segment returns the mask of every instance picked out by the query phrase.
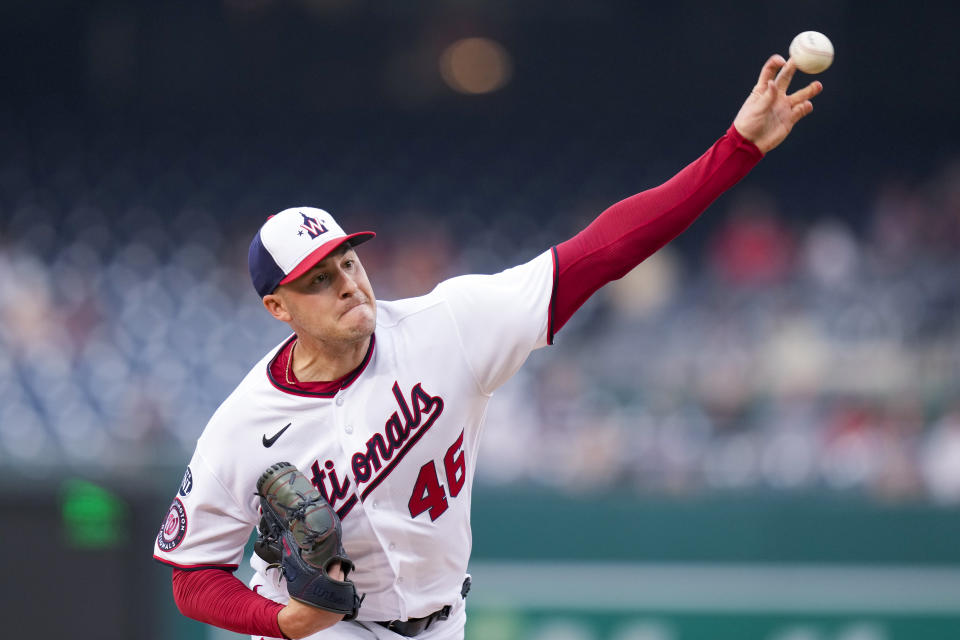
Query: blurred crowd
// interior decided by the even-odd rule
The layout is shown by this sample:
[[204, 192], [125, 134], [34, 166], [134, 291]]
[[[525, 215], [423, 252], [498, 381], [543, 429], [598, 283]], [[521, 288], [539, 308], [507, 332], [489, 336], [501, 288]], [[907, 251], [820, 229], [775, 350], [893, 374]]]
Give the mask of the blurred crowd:
[[[864, 222], [860, 230], [834, 216], [801, 221], [783, 216], [773, 197], [740, 186], [701, 256], [686, 255], [669, 246], [621, 280], [607, 287], [595, 305], [578, 314], [560, 334], [555, 352], [536, 363], [512, 401], [537, 398], [520, 419], [511, 420], [512, 407], [500, 406], [487, 445], [498, 449], [492, 474], [503, 480], [525, 477], [587, 490], [603, 485], [685, 494], [709, 489], [855, 492], [882, 501], [926, 499], [947, 503], [960, 503], [960, 290], [957, 286], [960, 219], [960, 166], [952, 166], [918, 186], [879, 184], [871, 207], [857, 216]], [[540, 446], [556, 463], [544, 474], [527, 454]], [[505, 457], [519, 432], [524, 444]]]
[[[703, 242], [669, 246], [594, 298], [557, 334], [557, 346], [539, 351], [492, 400], [477, 476], [480, 483], [540, 483], [577, 491], [630, 488], [642, 492], [675, 494], [750, 490], [855, 492], [879, 500], [960, 501], [960, 261], [960, 168], [957, 164], [917, 183], [877, 182], [875, 196], [865, 210], [799, 218], [783, 212], [777, 196], [743, 184], [713, 207]], [[66, 468], [126, 473], [184, 462], [212, 411], [260, 356], [287, 334], [261, 307], [246, 276], [246, 245], [264, 216], [298, 203], [330, 208], [348, 230], [373, 227], [380, 235], [360, 253], [380, 300], [424, 293], [442, 278], [467, 272], [491, 272], [516, 264], [563, 240], [615, 199], [651, 185], [628, 182], [629, 168], [605, 165], [576, 175], [579, 150], [557, 147], [553, 162], [531, 172], [511, 162], [509, 149], [492, 150], [481, 138], [442, 174], [417, 171], [417, 149], [396, 148], [375, 158], [356, 140], [331, 142], [336, 166], [315, 161], [288, 140], [285, 152], [221, 153], [218, 138], [152, 143], [147, 155], [133, 136], [93, 137], [54, 131], [12, 140], [0, 161], [0, 461], [45, 474]], [[542, 198], [546, 191], [571, 204], [563, 214]], [[476, 165], [477, 182], [462, 179]]]

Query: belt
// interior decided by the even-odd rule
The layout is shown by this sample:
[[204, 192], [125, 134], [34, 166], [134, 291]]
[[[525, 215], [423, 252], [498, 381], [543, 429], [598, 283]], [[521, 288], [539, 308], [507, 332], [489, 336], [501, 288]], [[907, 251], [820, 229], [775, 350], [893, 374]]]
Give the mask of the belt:
[[414, 618], [403, 621], [399, 620], [387, 621], [377, 621], [376, 624], [386, 627], [389, 630], [406, 637], [414, 637], [427, 629], [435, 620], [446, 620], [449, 616], [451, 609], [451, 605], [447, 605], [442, 608], [422, 618]]
[[[446, 605], [440, 609], [424, 617], [405, 620], [381, 621], [376, 621], [375, 623], [384, 627], [393, 632], [406, 637], [412, 637], [416, 636], [429, 628], [434, 621], [447, 620], [452, 609], [452, 605]], [[462, 598], [465, 598], [471, 587], [471, 578], [468, 576], [465, 580], [462, 587], [461, 594]]]

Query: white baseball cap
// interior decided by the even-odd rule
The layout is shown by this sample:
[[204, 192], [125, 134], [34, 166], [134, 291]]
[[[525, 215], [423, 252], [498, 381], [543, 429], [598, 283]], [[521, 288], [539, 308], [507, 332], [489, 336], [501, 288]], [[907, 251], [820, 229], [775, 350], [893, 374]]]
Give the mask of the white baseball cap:
[[329, 213], [321, 209], [309, 207], [297, 207], [284, 210], [268, 218], [251, 242], [248, 255], [248, 265], [253, 285], [261, 297], [271, 294], [279, 285], [287, 283], [304, 274], [345, 242], [354, 247], [376, 236], [371, 230], [347, 235]]

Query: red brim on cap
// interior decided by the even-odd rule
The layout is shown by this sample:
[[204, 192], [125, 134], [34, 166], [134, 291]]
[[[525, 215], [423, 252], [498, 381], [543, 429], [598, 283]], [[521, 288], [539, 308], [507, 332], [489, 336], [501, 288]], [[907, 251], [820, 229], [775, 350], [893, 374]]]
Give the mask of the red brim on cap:
[[296, 267], [279, 282], [279, 284], [286, 284], [296, 279], [304, 274], [315, 266], [343, 244], [348, 243], [352, 246], [356, 246], [373, 238], [376, 234], [371, 231], [364, 231], [351, 234], [331, 240], [314, 250], [298, 263]]

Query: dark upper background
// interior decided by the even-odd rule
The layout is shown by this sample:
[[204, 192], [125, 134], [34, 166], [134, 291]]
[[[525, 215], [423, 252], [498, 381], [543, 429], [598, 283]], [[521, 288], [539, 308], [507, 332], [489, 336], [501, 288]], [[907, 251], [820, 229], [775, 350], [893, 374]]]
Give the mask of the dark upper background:
[[[877, 178], [921, 178], [954, 155], [958, 138], [956, 55], [951, 43], [958, 12], [948, 3], [822, 1], [713, 3], [709, 2], [476, 1], [374, 2], [359, 0], [237, 0], [224, 2], [6, 2], [0, 8], [5, 94], [2, 115], [5, 129], [18, 133], [54, 126], [69, 135], [94, 136], [117, 127], [160, 144], [152, 135], [174, 146], [170, 158], [187, 155], [196, 136], [218, 134], [217, 143], [234, 153], [261, 152], [285, 171], [301, 174], [338, 164], [341, 146], [362, 143], [374, 159], [397, 160], [397, 147], [418, 147], [426, 137], [430, 152], [411, 154], [418, 172], [435, 173], [464, 162], [462, 172], [443, 179], [466, 194], [479, 189], [489, 168], [462, 158], [472, 151], [494, 163], [500, 153], [523, 165], [542, 166], [558, 148], [577, 147], [582, 166], [568, 168], [571, 176], [604, 162], [636, 168], [622, 189], [639, 189], [692, 159], [727, 127], [767, 54], [785, 51], [794, 34], [812, 28], [829, 34], [838, 52], [834, 66], [821, 77], [827, 88], [810, 119], [754, 180], [793, 196], [784, 206], [797, 216], [845, 202], [865, 203]], [[477, 35], [498, 39], [513, 57], [515, 75], [505, 88], [487, 96], [461, 96], [442, 86], [435, 58], [454, 39]], [[270, 198], [283, 203], [292, 195], [280, 184]], [[360, 191], [367, 166], [350, 167]], [[597, 195], [615, 199], [625, 191]]]

